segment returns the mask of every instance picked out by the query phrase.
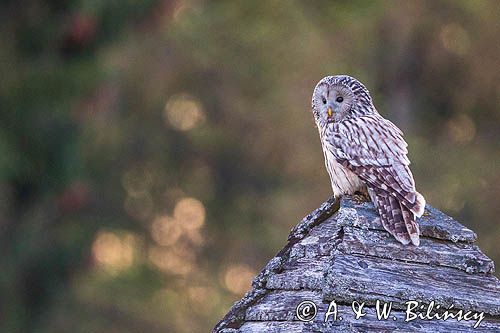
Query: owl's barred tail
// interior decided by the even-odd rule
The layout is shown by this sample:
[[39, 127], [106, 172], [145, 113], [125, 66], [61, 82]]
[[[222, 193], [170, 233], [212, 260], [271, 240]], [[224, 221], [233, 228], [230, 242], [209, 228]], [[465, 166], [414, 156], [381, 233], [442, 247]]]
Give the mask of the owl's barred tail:
[[409, 244], [411, 241], [406, 231], [405, 233], [406, 228], [399, 209], [392, 207], [389, 194], [384, 193], [377, 193], [377, 206], [379, 213], [381, 222], [384, 228], [396, 238], [397, 240], [405, 245]]
[[403, 205], [401, 205], [401, 208], [403, 217], [408, 234], [410, 237], [411, 241], [415, 246], [419, 246], [420, 242], [419, 234], [420, 234], [419, 228], [418, 224], [415, 219], [416, 218], [414, 213], [408, 209]]
[[394, 191], [390, 193], [395, 196], [402, 205], [406, 208], [410, 210], [416, 217], [420, 217], [423, 215], [426, 203], [425, 199], [420, 193], [416, 192], [406, 192], [406, 195], [402, 195], [400, 192]]
[[[398, 201], [398, 199], [384, 191], [380, 190], [375, 190], [375, 195], [377, 203], [377, 206], [381, 222], [384, 228], [390, 233], [400, 242], [405, 245], [411, 243], [418, 246], [420, 242], [419, 237], [419, 228], [417, 223], [415, 220], [415, 213], [403, 204]], [[420, 200], [418, 204], [422, 204]], [[424, 207], [425, 205], [425, 199], [424, 201]], [[422, 199], [424, 198], [420, 195]]]

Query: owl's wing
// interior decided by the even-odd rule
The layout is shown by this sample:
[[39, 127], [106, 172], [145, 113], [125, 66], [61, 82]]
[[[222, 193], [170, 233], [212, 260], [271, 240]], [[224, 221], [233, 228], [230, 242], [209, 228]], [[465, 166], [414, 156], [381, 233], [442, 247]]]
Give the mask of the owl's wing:
[[387, 231], [394, 235], [396, 239], [404, 244], [412, 243], [419, 246], [419, 229], [414, 216], [422, 216], [425, 205], [425, 200], [422, 195], [416, 192], [413, 177], [409, 168], [410, 161], [407, 157], [407, 144], [404, 140], [401, 131], [391, 122], [376, 114], [372, 114], [345, 120], [334, 125], [330, 134], [326, 136], [328, 141], [327, 145], [339, 163], [350, 170], [367, 183], [369, 192], [379, 212], [382, 224]]
[[407, 156], [407, 143], [404, 141], [402, 131], [391, 122], [376, 114], [372, 114], [350, 119], [334, 124], [334, 129], [328, 139], [337, 161], [352, 171], [367, 183], [370, 187], [383, 190], [394, 196], [417, 216], [421, 216], [423, 210], [421, 196], [415, 189], [415, 183], [409, 167], [410, 162]]

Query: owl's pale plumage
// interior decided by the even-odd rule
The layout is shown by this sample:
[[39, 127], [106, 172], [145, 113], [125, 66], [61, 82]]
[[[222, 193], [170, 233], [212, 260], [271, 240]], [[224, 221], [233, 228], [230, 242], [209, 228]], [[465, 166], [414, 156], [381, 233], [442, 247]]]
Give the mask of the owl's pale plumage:
[[423, 214], [425, 206], [425, 198], [416, 191], [413, 177], [409, 167], [410, 162], [407, 156], [407, 144], [400, 129], [390, 121], [385, 119], [376, 111], [368, 90], [355, 78], [343, 75], [325, 77], [316, 85], [312, 99], [312, 109], [319, 132], [325, 159], [325, 164], [331, 180], [332, 189], [336, 197], [357, 192], [367, 192], [377, 209], [383, 226], [389, 232], [401, 243], [419, 245], [419, 228], [415, 218]]

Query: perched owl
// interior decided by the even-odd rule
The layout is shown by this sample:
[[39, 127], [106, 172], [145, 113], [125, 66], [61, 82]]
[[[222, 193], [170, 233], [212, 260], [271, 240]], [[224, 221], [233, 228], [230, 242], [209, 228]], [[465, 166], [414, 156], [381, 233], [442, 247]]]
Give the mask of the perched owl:
[[312, 109], [319, 132], [327, 170], [329, 174], [333, 191], [335, 197], [358, 192], [367, 193], [378, 210], [383, 227], [401, 243], [419, 245], [419, 228], [415, 218], [423, 214], [425, 206], [425, 198], [416, 191], [413, 177], [409, 167], [410, 162], [407, 156], [407, 144], [404, 140], [402, 131], [390, 121], [382, 117], [377, 111], [368, 90], [355, 78], [343, 75], [325, 77], [315, 87], [312, 98]]

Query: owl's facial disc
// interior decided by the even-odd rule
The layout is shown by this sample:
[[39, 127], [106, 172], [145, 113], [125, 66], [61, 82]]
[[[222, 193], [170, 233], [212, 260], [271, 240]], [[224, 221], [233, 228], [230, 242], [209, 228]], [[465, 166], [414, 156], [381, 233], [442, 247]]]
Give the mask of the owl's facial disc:
[[351, 90], [346, 86], [342, 84], [330, 84], [326, 82], [318, 85], [315, 89], [313, 97], [313, 111], [318, 128], [322, 128], [328, 124], [341, 121], [351, 114], [351, 108], [355, 101], [355, 97]]
[[349, 115], [350, 110], [353, 100], [353, 94], [347, 87], [339, 85], [335, 85], [328, 88], [328, 95], [326, 99], [326, 114], [328, 123], [336, 122], [340, 121]]
[[368, 90], [357, 80], [347, 75], [339, 75], [335, 76], [328, 76], [319, 81], [314, 90], [312, 98], [312, 109], [315, 121], [318, 129], [324, 129], [329, 124], [343, 121], [348, 118], [358, 117], [372, 113], [377, 113]]

